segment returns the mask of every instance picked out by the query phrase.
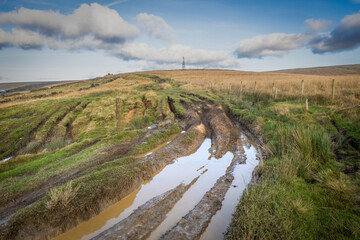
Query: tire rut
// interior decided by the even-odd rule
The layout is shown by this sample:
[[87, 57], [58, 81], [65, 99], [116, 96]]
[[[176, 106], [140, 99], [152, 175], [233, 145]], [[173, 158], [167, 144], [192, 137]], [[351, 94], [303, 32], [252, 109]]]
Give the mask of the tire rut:
[[191, 183], [187, 185], [181, 184], [174, 188], [158, 196], [151, 199], [137, 209], [128, 217], [102, 233], [91, 239], [95, 240], [106, 239], [145, 239], [151, 232], [154, 229], [166, 218], [166, 213], [170, 211], [171, 209], [176, 203], [191, 186], [197, 181], [199, 177], [196, 177]]

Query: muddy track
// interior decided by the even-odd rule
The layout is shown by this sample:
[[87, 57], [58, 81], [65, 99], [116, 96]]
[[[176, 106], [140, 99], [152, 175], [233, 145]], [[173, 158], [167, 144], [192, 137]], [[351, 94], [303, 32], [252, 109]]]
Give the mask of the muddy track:
[[[55, 176], [42, 184], [35, 189], [30, 190], [30, 192], [25, 193], [17, 197], [12, 201], [8, 204], [0, 207], [0, 227], [4, 225], [9, 221], [13, 214], [17, 211], [30, 205], [34, 203], [43, 197], [49, 189], [53, 187], [64, 183], [70, 180], [75, 178], [81, 172], [77, 171], [77, 172], [70, 174], [65, 175], [67, 176]], [[78, 150], [59, 160], [60, 161], [67, 158], [77, 154], [87, 148], [92, 146], [100, 141], [98, 140], [90, 143], [84, 146]]]
[[[138, 173], [134, 180], [131, 189], [139, 188], [143, 180], [151, 179], [154, 175], [176, 159], [194, 152], [199, 148], [206, 138], [211, 138], [210, 156], [219, 159], [228, 152], [233, 153], [233, 159], [224, 176], [220, 177], [214, 186], [206, 193], [201, 201], [175, 227], [163, 236], [164, 239], [174, 238], [170, 236], [186, 236], [185, 239], [197, 239], [206, 228], [211, 218], [218, 210], [224, 197], [232, 182], [232, 173], [234, 166], [245, 162], [244, 151], [239, 129], [228, 117], [222, 107], [209, 104], [201, 104], [189, 109], [179, 124], [186, 132], [177, 135], [172, 141], [149, 155], [135, 159], [135, 162], [146, 162], [149, 166], [147, 170]], [[171, 191], [151, 200], [132, 215], [99, 236], [98, 239], [121, 239], [122, 232], [128, 234], [128, 239], [142, 239], [149, 235], [162, 221], [164, 216], [191, 185], [179, 185]], [[35, 202], [46, 194], [50, 188], [81, 176], [81, 174], [105, 163], [131, 154], [136, 146], [154, 134], [159, 133], [159, 129], [150, 129], [147, 134], [131, 142], [116, 145], [105, 149], [106, 154], [96, 156], [85, 166], [60, 176], [55, 176], [45, 185], [29, 194], [18, 199], [14, 205], [19, 207], [6, 206], [6, 211], [0, 212], [1, 219], [9, 219], [14, 212]], [[31, 227], [27, 228], [36, 232], [26, 233], [26, 237], [30, 239], [41, 237], [46, 239], [67, 229], [60, 228], [48, 228], [44, 226], [36, 229], [44, 229], [40, 232]], [[98, 212], [93, 212], [84, 216], [74, 216], [74, 220], [68, 223], [66, 227], [68, 229], [87, 219]], [[106, 203], [98, 202], [99, 212], [120, 199], [106, 199]], [[193, 231], [195, 233], [183, 235], [183, 232]], [[197, 229], [188, 228], [195, 224]], [[96, 142], [82, 149], [92, 146]], [[199, 213], [202, 219], [198, 220]], [[187, 134], [192, 132], [196, 135]], [[123, 193], [128, 191], [124, 188]], [[124, 194], [118, 195], [124, 197]], [[169, 105], [172, 105], [170, 100]]]
[[81, 104], [81, 102], [78, 102], [73, 106], [65, 113], [57, 118], [55, 122], [51, 127], [50, 130], [46, 136], [43, 140], [43, 144], [47, 142], [50, 142], [51, 137], [52, 137], [54, 132], [54, 128], [64, 119], [67, 115], [68, 114], [74, 110], [77, 106]]
[[[196, 108], [188, 113], [187, 120], [185, 127], [189, 131], [197, 131], [198, 137], [192, 149], [188, 148], [184, 152], [181, 146], [179, 138], [175, 139], [169, 144], [158, 150], [144, 159], [149, 160], [155, 165], [161, 163], [167, 164], [171, 163], [173, 159], [182, 156], [186, 151], [198, 149], [198, 143], [203, 141], [206, 136], [211, 138], [210, 158], [213, 157], [219, 159], [229, 151], [233, 153], [233, 158], [224, 175], [218, 179], [213, 187], [207, 192], [196, 206], [187, 214], [172, 228], [161, 237], [161, 239], [199, 239], [201, 235], [205, 230], [214, 214], [221, 208], [225, 195], [230, 187], [234, 178], [233, 172], [236, 165], [244, 163], [246, 159], [243, 146], [246, 142], [241, 139], [239, 130], [226, 115], [222, 107], [216, 107], [205, 104]], [[169, 203], [174, 205], [173, 200], [169, 200], [162, 195], [170, 194], [167, 192], [152, 199], [132, 213], [129, 217], [123, 220], [93, 239], [145, 239], [153, 230], [158, 225], [165, 219], [166, 212], [170, 211], [167, 207]], [[156, 208], [156, 213], [147, 214], [143, 209], [158, 203], [159, 198], [165, 210]], [[169, 151], [174, 151], [169, 156]], [[205, 169], [202, 174], [208, 170]]]
[[[72, 124], [74, 124], [72, 123], [76, 120], [76, 116], [75, 118], [71, 119], [69, 123], [66, 126], [65, 139], [69, 139], [73, 140], [72, 130], [73, 130]], [[81, 105], [82, 109], [81, 111], [84, 111], [90, 102], [88, 102], [86, 103], [82, 106]], [[81, 104], [80, 102], [79, 105]], [[74, 109], [76, 108], [75, 106]]]
[[[26, 147], [27, 144], [31, 141], [35, 139], [35, 135], [39, 128], [45, 124], [59, 109], [58, 107], [56, 110], [52, 112], [47, 116], [40, 121], [40, 122], [36, 127], [32, 129], [28, 135], [30, 136], [28, 142], [24, 142], [22, 145], [24, 146], [22, 147]], [[21, 149], [20, 150], [21, 152]]]
[[192, 185], [196, 182], [199, 177], [196, 177], [191, 183], [187, 185], [181, 184], [173, 189], [166, 192], [148, 201], [137, 209], [128, 217], [102, 233], [97, 236], [93, 238], [93, 240], [110, 239], [145, 239], [151, 232], [154, 229], [166, 218], [166, 213], [170, 211], [175, 204]]
[[[41, 184], [35, 189], [30, 190], [30, 192], [23, 194], [15, 199], [10, 203], [0, 207], [0, 226], [2, 226], [8, 222], [12, 216], [17, 211], [30, 205], [34, 203], [46, 195], [47, 191], [54, 187], [58, 186], [70, 180], [72, 180], [80, 176], [84, 173], [107, 162], [111, 161], [115, 159], [127, 156], [134, 150], [135, 146], [145, 141], [156, 132], [161, 132], [156, 130], [152, 130], [153, 133], [149, 133], [140, 138], [130, 142], [115, 145], [108, 148], [103, 151], [106, 155], [105, 156], [101, 154], [96, 156], [90, 161], [92, 163], [86, 165], [81, 168], [74, 171], [68, 172], [64, 175], [56, 175], [52, 177], [45, 182]], [[78, 150], [57, 161], [61, 161], [74, 155], [75, 155], [99, 142], [101, 140], [96, 140], [84, 146]]]
[[[244, 142], [241, 138], [238, 129], [226, 115], [222, 107], [216, 107], [209, 105], [202, 105], [188, 113], [186, 125], [187, 131], [195, 131], [198, 133], [193, 147], [181, 149], [180, 138], [176, 138], [171, 142], [143, 159], [152, 162], [156, 169], [159, 163], [167, 164], [171, 163], [174, 159], [184, 155], [185, 152], [193, 151], [197, 149], [202, 141], [207, 137], [211, 137], [210, 157], [221, 158], [225, 153], [229, 151], [233, 153], [233, 158], [224, 175], [218, 179], [214, 186], [206, 193], [198, 204], [171, 229], [160, 238], [165, 239], [199, 239], [201, 235], [205, 230], [214, 214], [221, 208], [225, 195], [230, 187], [234, 178], [233, 172], [236, 165], [244, 163], [246, 159], [243, 148]], [[166, 214], [170, 209], [167, 208], [170, 202], [174, 206], [173, 200], [163, 196], [170, 194], [167, 192], [150, 200], [135, 211], [128, 217], [102, 233], [93, 239], [145, 239], [152, 231], [152, 230], [164, 220]], [[160, 198], [164, 209], [155, 208], [156, 212], [147, 213], [144, 209], [150, 209], [145, 206], [152, 206], [158, 202]], [[170, 150], [172, 152], [169, 157]], [[206, 169], [202, 174], [208, 170]]]
[[[238, 152], [238, 156], [235, 156], [226, 171], [226, 174], [219, 178], [213, 187], [206, 193], [198, 204], [187, 214], [171, 229], [164, 234], [160, 239], [199, 239], [201, 235], [207, 227], [211, 219], [216, 212], [221, 209], [222, 203], [223, 200], [234, 179], [233, 174], [234, 169], [237, 164], [241, 163], [245, 160], [243, 155]], [[238, 145], [238, 151], [244, 152], [240, 150], [242, 145]], [[238, 157], [241, 155], [243, 157]]]

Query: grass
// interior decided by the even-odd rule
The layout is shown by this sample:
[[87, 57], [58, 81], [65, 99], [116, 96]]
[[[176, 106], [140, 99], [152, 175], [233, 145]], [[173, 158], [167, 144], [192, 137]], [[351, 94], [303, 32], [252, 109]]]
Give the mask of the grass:
[[[158, 82], [158, 78], [151, 76], [138, 76], [134, 74], [107, 77], [55, 86], [50, 89], [42, 89], [32, 92], [23, 93], [17, 98], [10, 96], [8, 102], [0, 104], [0, 130], [5, 139], [0, 148], [0, 157], [14, 156], [12, 160], [0, 165], [0, 205], [3, 206], [35, 191], [41, 192], [38, 200], [24, 209], [19, 209], [12, 218], [7, 229], [0, 232], [8, 238], [16, 237], [23, 226], [40, 224], [46, 222], [52, 226], [65, 227], [68, 222], [73, 222], [80, 217], [84, 219], [100, 209], [100, 205], [104, 202], [114, 201], [130, 191], [133, 185], [141, 179], [148, 166], [146, 162], [140, 163], [135, 159], [136, 154], [143, 153], [167, 141], [171, 136], [180, 132], [181, 128], [174, 124], [174, 116], [167, 103], [167, 97], [172, 95], [179, 104], [180, 94], [179, 85], [169, 82]], [[143, 137], [149, 125], [160, 122], [165, 119], [170, 120], [170, 126], [136, 145], [130, 145]], [[132, 109], [136, 109], [127, 122], [124, 119]], [[47, 193], [41, 190], [49, 184], [53, 186]], [[143, 86], [150, 86], [156, 90], [149, 90]]]
[[335, 101], [344, 104], [350, 104], [357, 103], [359, 99], [360, 78], [360, 74], [330, 76], [302, 74], [292, 74], [272, 72], [256, 73], [258, 72], [250, 72], [215, 70], [188, 70], [184, 71], [154, 71], [149, 74], [155, 74], [164, 78], [170, 78], [174, 81], [177, 81], [189, 86], [187, 88], [208, 88], [218, 90], [225, 92], [237, 93], [239, 98], [241, 85], [244, 93], [253, 93], [255, 83], [256, 81], [256, 92], [273, 96], [273, 86], [278, 89], [278, 99], [300, 98], [301, 86], [301, 80], [304, 80], [304, 97], [309, 98], [310, 102], [326, 101], [331, 104], [331, 89], [332, 79], [335, 79]]
[[[337, 158], [335, 153], [344, 146], [344, 138], [358, 139], [359, 128], [355, 129], [360, 114], [359, 110], [350, 118], [334, 110], [334, 107], [323, 102], [322, 105], [311, 105], [307, 112], [297, 99], [282, 101], [270, 101], [266, 94], [253, 95], [249, 94], [244, 95], [243, 101], [236, 101], [237, 95], [223, 94], [226, 106], [233, 117], [260, 137], [266, 143], [265, 147], [268, 158], [259, 170], [261, 177], [261, 182], [253, 187], [241, 200], [234, 214], [232, 223], [226, 237], [232, 239], [326, 239], [330, 237], [334, 239], [358, 239], [360, 235], [360, 205], [358, 199], [360, 189], [358, 172], [347, 173], [343, 170], [360, 165], [358, 159], [351, 157], [353, 152], [358, 152], [351, 146], [345, 143], [344, 157]], [[348, 122], [342, 127], [352, 129], [348, 132], [334, 127], [334, 122], [340, 126], [343, 121]], [[342, 108], [341, 104], [335, 108]]]
[[159, 145], [168, 141], [172, 135], [177, 134], [181, 132], [181, 128], [177, 125], [174, 125], [169, 128], [165, 130], [165, 131], [152, 136], [146, 140], [147, 141], [137, 146], [134, 151], [134, 154], [140, 154], [145, 153], [153, 149], [158, 145]]
[[[188, 70], [183, 71], [158, 71], [143, 73], [113, 75], [59, 85], [11, 96], [5, 97], [6, 102], [0, 103], [0, 133], [3, 137], [0, 147], [0, 159], [10, 156], [15, 156], [10, 161], [0, 164], [0, 205], [10, 202], [52, 183], [52, 188], [31, 205], [18, 211], [11, 220], [6, 233], [9, 238], [15, 237], [24, 226], [39, 226], [45, 222], [50, 226], [65, 228], [78, 217], [88, 218], [99, 211], [103, 202], [111, 202], [126, 195], [149, 167], [147, 162], [137, 162], [135, 155], [145, 153], [168, 140], [172, 135], [180, 133], [182, 129], [173, 121], [186, 115], [186, 107], [207, 102], [221, 103], [233, 119], [260, 138], [268, 158], [257, 168], [262, 180], [244, 194], [235, 212], [232, 223], [226, 237], [230, 239], [322, 239], [326, 238], [341, 239], [360, 239], [360, 206], [359, 202], [360, 186], [359, 160], [360, 126], [360, 108], [345, 109], [359, 103], [359, 75], [335, 76], [337, 77], [280, 73], [258, 73], [212, 70]], [[141, 142], [147, 131], [147, 127], [155, 123], [162, 130]], [[196, 132], [187, 132], [182, 144], [191, 144]], [[331, 99], [331, 78], [336, 78], [336, 99]], [[305, 95], [302, 99], [299, 95], [301, 79], [305, 81]], [[159, 123], [164, 120], [170, 121], [170, 127], [163, 129]], [[171, 112], [168, 102], [168, 96], [173, 100], [175, 111]], [[309, 99], [309, 110], [305, 110], [304, 98]], [[275, 99], [272, 89], [273, 85], [279, 90]], [[65, 181], [55, 181], [64, 177]], [[130, 144], [139, 141], [134, 147]], [[257, 85], [254, 93], [254, 81]], [[122, 149], [128, 149], [124, 155]]]
[[73, 184], [71, 180], [64, 185], [56, 188], [51, 189], [48, 194], [49, 196], [49, 200], [46, 204], [46, 208], [48, 209], [52, 209], [59, 206], [60, 204], [60, 207], [66, 209], [69, 204], [76, 196], [79, 186], [77, 188], [73, 188]]

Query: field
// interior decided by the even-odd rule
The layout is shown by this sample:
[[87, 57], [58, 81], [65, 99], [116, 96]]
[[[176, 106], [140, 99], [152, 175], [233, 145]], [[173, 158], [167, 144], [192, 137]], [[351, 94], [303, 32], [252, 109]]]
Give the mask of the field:
[[[157, 71], [112, 75], [81, 81], [63, 83], [0, 98], [0, 133], [2, 140], [0, 147], [0, 159], [12, 159], [0, 163], [0, 233], [1, 239], [45, 237], [53, 237], [96, 215], [110, 205], [122, 199], [176, 158], [191, 153], [199, 147], [206, 135], [214, 140], [220, 130], [214, 126], [222, 126], [221, 131], [230, 131], [225, 121], [239, 125], [259, 142], [261, 164], [255, 168], [252, 182], [238, 204], [229, 229], [226, 235], [226, 239], [329, 239], [360, 239], [360, 77], [358, 65], [347, 67], [345, 73], [337, 69], [307, 70], [262, 73], [220, 70], [189, 70]], [[171, 139], [175, 139], [169, 150], [157, 151], [162, 161], [149, 160], [143, 156], [158, 146], [166, 143]], [[217, 139], [218, 153], [229, 144]], [[303, 96], [301, 92], [302, 79], [304, 83]], [[304, 106], [307, 99], [308, 109]], [[201, 122], [205, 130], [200, 129]]]

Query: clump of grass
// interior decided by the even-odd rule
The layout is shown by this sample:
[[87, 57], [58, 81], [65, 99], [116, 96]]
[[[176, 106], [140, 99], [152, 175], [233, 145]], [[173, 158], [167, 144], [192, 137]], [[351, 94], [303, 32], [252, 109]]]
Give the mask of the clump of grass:
[[37, 152], [41, 147], [42, 145], [41, 143], [35, 140], [30, 142], [26, 145], [26, 147], [22, 149], [21, 149], [19, 153], [22, 154], [28, 154]]
[[49, 199], [47, 203], [46, 202], [46, 207], [48, 210], [52, 209], [56, 207], [64, 208], [64, 210], [75, 197], [79, 188], [79, 186], [78, 186], [74, 188], [73, 185], [72, 181], [69, 181], [69, 182], [62, 186], [54, 188], [49, 191]]
[[146, 126], [148, 126], [154, 123], [156, 119], [154, 116], [147, 116], [143, 117], [137, 117], [131, 120], [130, 125], [130, 129], [136, 130], [134, 129], [140, 129]]
[[66, 143], [63, 137], [57, 136], [53, 136], [55, 137], [52, 137], [50, 141], [46, 146], [47, 150], [52, 151], [54, 151], [58, 149], [62, 148], [66, 146]]
[[189, 131], [191, 132], [186, 132], [185, 135], [185, 137], [179, 142], [184, 145], [188, 145], [192, 143], [193, 139], [196, 137], [197, 133], [196, 131]]
[[137, 146], [134, 151], [134, 154], [139, 154], [147, 152], [159, 145], [169, 140], [170, 136], [178, 133], [182, 130], [181, 129], [178, 125], [174, 125], [170, 127], [165, 131], [152, 136], [146, 140], [147, 141]]

